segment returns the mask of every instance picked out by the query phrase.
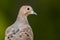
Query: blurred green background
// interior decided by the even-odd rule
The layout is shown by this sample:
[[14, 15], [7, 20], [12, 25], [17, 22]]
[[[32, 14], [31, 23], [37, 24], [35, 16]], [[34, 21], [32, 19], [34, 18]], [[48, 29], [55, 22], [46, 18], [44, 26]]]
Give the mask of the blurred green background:
[[19, 8], [23, 5], [31, 5], [36, 13], [39, 14], [37, 16], [33, 15], [28, 16], [28, 20], [33, 30], [34, 34], [34, 40], [60, 40], [60, 0], [0, 0], [0, 40], [4, 40], [5, 31], [7, 27], [14, 23], [18, 14], [18, 12]]

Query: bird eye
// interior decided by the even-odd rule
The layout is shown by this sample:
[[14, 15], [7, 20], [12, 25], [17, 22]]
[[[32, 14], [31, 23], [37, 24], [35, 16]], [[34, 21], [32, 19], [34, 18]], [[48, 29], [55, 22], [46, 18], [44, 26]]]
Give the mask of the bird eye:
[[27, 8], [27, 10], [30, 10], [30, 8]]

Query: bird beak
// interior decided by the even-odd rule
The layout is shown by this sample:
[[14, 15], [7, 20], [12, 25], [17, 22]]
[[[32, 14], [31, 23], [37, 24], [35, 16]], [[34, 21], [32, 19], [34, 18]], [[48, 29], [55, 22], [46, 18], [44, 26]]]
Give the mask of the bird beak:
[[37, 15], [37, 13], [33, 11], [31, 11], [31, 14], [33, 14]]

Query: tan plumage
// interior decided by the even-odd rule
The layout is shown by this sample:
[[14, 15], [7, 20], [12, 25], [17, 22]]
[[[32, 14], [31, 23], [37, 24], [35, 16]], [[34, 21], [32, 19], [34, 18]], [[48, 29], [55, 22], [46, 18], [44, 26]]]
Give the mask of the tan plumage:
[[27, 17], [28, 15], [33, 14], [37, 14], [35, 13], [34, 12], [31, 6], [25, 5], [20, 8], [19, 13], [17, 19], [14, 24], [13, 24], [6, 29], [5, 34], [5, 40], [33, 40], [33, 33], [31, 28], [28, 22]]

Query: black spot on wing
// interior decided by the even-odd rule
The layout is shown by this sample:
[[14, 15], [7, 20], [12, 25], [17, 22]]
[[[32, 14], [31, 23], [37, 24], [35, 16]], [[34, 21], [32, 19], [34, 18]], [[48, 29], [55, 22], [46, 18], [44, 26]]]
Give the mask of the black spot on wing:
[[30, 35], [26, 33], [25, 33], [28, 37]]
[[9, 34], [7, 38], [10, 40], [12, 39], [13, 35], [11, 34]]

